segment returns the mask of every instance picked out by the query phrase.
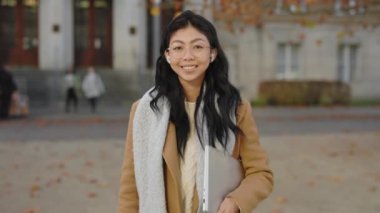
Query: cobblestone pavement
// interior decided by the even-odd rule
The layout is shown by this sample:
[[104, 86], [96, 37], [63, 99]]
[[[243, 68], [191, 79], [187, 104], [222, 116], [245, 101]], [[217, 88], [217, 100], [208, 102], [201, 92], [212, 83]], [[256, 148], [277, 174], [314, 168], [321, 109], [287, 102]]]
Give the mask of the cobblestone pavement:
[[[267, 151], [275, 174], [275, 188], [271, 196], [260, 205], [255, 212], [272, 213], [315, 213], [319, 212], [344, 213], [354, 213], [358, 212], [375, 213], [380, 212], [380, 168], [378, 164], [380, 160], [380, 108], [258, 108], [254, 112], [261, 134], [261, 143]], [[27, 119], [12, 120], [0, 123], [0, 210], [5, 213], [107, 213], [116, 211], [118, 184], [128, 118], [128, 109], [104, 109], [96, 115], [82, 113], [67, 115], [61, 113], [49, 114], [35, 114]]]

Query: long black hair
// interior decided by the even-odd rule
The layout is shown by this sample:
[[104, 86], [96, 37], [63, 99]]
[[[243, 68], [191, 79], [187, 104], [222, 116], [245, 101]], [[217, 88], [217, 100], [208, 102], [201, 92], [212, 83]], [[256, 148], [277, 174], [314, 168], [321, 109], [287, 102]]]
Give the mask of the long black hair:
[[197, 117], [200, 104], [203, 101], [202, 121], [207, 120], [207, 129], [205, 130], [196, 122], [195, 126], [198, 136], [200, 136], [200, 132], [204, 131], [208, 132], [209, 141], [207, 142], [200, 137], [202, 148], [206, 142], [214, 147], [217, 142], [221, 144], [226, 149], [230, 129], [236, 135], [240, 130], [233, 120], [233, 114], [236, 114], [237, 107], [241, 102], [240, 92], [228, 81], [228, 62], [224, 53], [218, 40], [217, 33], [213, 25], [203, 17], [195, 14], [191, 11], [185, 11], [170, 22], [166, 30], [163, 35], [160, 48], [160, 55], [156, 62], [156, 67], [155, 86], [151, 93], [153, 99], [150, 103], [151, 108], [155, 111], [159, 111], [157, 103], [160, 98], [166, 97], [170, 104], [170, 121], [174, 123], [176, 129], [177, 149], [181, 157], [183, 157], [184, 152], [189, 135], [190, 129], [189, 119], [185, 109], [185, 97], [184, 92], [177, 75], [172, 69], [166, 60], [164, 54], [169, 46], [170, 38], [177, 30], [185, 28], [190, 25], [195, 28], [207, 37], [211, 47], [217, 51], [216, 57], [206, 70], [205, 78], [199, 95], [196, 101], [195, 117]]

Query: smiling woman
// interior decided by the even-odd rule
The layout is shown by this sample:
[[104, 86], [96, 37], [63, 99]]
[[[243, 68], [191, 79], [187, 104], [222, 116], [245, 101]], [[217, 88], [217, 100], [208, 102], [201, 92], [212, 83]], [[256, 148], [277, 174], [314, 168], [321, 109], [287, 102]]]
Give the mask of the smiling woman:
[[239, 92], [228, 80], [228, 62], [220, 44], [214, 26], [204, 18], [189, 11], [185, 11], [170, 22], [163, 36], [160, 51], [156, 64], [155, 86], [132, 106], [126, 142], [125, 154], [120, 187], [119, 202], [119, 213], [141, 212], [174, 213], [180, 212], [191, 213], [198, 212], [202, 207], [203, 192], [204, 166], [205, 145], [209, 145], [240, 160], [244, 171], [244, 178], [238, 187], [226, 195], [219, 207], [218, 213], [250, 212], [272, 191], [273, 175], [267, 164], [267, 157], [259, 142], [256, 124], [252, 118], [251, 107], [247, 101], [242, 101]]
[[[204, 79], [207, 68], [217, 53], [215, 49], [210, 47], [207, 37], [190, 24], [188, 26], [175, 32], [171, 38], [169, 48], [166, 49], [165, 54], [166, 59], [175, 73], [177, 74], [180, 82], [186, 91], [191, 92], [195, 89], [199, 90], [194, 92], [198, 93]], [[196, 95], [186, 94], [186, 99], [191, 102], [195, 102], [197, 97]]]

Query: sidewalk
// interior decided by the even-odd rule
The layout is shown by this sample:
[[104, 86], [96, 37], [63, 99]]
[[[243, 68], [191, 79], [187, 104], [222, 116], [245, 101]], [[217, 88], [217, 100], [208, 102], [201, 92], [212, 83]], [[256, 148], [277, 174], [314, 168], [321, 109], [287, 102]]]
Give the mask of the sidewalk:
[[[62, 109], [40, 108], [32, 109], [30, 117], [22, 119], [14, 119], [4, 122], [0, 121], [0, 141], [11, 141], [46, 140], [58, 139], [63, 140], [125, 138], [128, 123], [130, 106], [120, 107], [110, 107], [100, 106], [97, 114], [92, 114], [88, 108], [81, 108], [75, 113], [65, 113]], [[254, 108], [253, 113], [261, 136], [274, 135], [317, 134], [351, 132], [361, 132], [376, 131], [380, 130], [380, 107], [364, 108], [345, 108], [341, 107], [331, 108], [285, 108], [268, 107], [264, 108]]]
[[[275, 136], [265, 136], [261, 138], [262, 145], [267, 150], [270, 160], [270, 165], [275, 175], [275, 188], [270, 197], [261, 204], [255, 212], [264, 213], [353, 213], [361, 212], [370, 213], [380, 213], [380, 169], [377, 162], [380, 162], [380, 142], [380, 132], [374, 133], [351, 133], [307, 135]], [[111, 139], [100, 140], [46, 141], [12, 142], [2, 142], [0, 150], [0, 208], [3, 213], [101, 213], [116, 212], [118, 184], [124, 146], [123, 140]]]

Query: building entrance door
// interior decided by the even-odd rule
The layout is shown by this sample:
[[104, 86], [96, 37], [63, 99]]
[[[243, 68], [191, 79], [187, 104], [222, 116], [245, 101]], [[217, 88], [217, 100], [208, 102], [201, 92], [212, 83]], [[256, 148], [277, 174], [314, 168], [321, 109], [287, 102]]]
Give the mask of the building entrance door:
[[38, 0], [0, 0], [0, 63], [19, 66], [38, 66]]
[[74, 0], [74, 23], [75, 57], [75, 65], [78, 67], [92, 66], [103, 67], [112, 67], [112, 0]]

